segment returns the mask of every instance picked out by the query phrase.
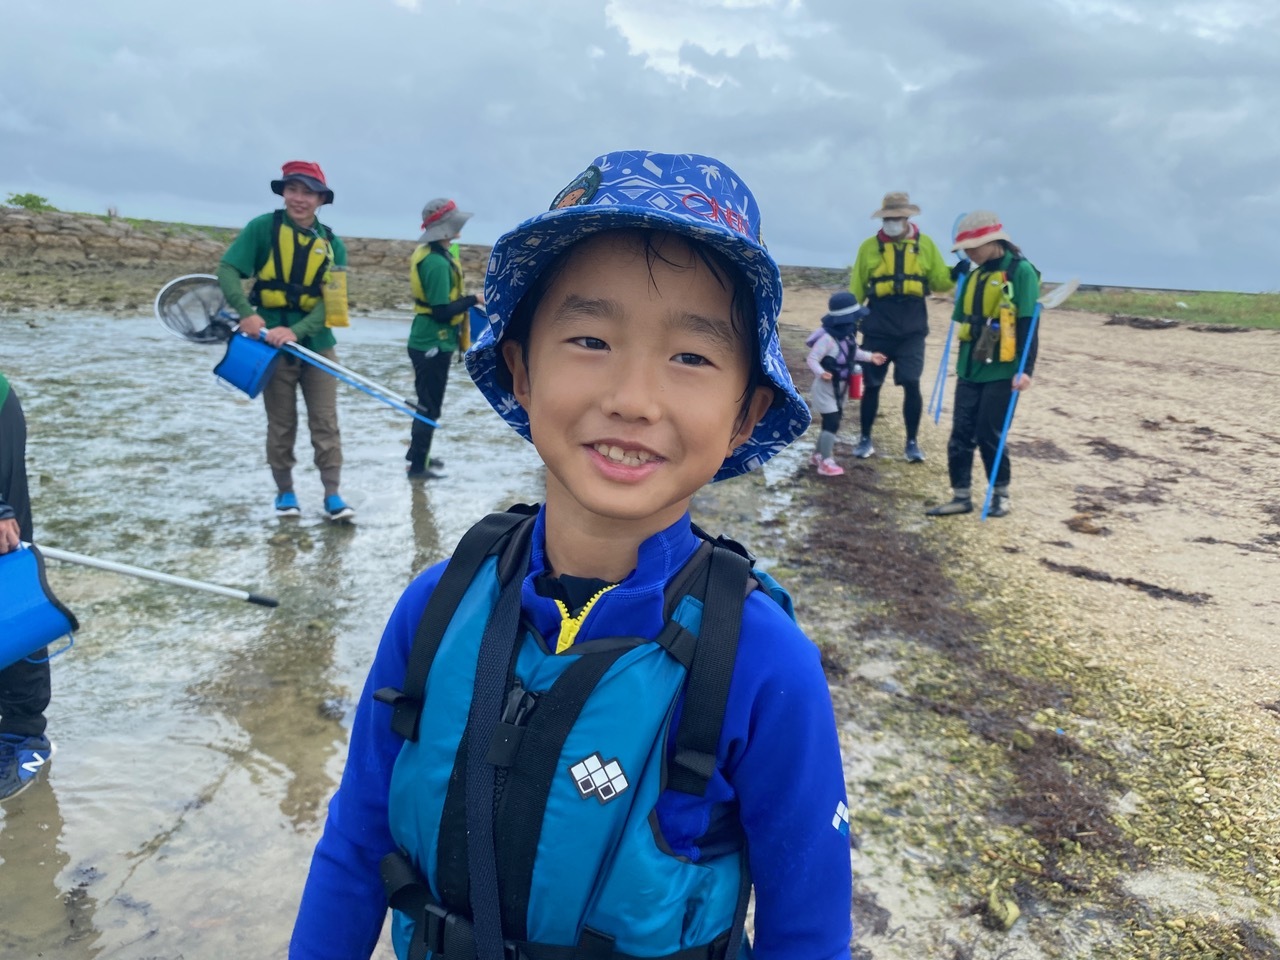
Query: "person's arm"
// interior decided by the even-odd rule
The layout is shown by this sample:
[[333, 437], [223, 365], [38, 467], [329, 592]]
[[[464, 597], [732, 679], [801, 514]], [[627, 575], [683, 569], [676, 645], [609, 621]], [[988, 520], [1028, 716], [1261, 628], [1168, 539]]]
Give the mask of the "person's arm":
[[[240, 330], [250, 337], [257, 337], [265, 324], [245, 295], [241, 281], [254, 275], [269, 254], [270, 234], [272, 214], [251, 220], [232, 242], [222, 257], [216, 272], [220, 288], [229, 305], [240, 316]], [[265, 253], [259, 249], [264, 242], [268, 245]]]
[[825, 371], [821, 364], [821, 360], [830, 354], [830, 346], [827, 335], [823, 335], [816, 340], [806, 358], [806, 364], [815, 375], [824, 379], [830, 379], [830, 375]]
[[[850, 273], [849, 289], [861, 304], [865, 301], [867, 290], [867, 282], [871, 269], [866, 252], [867, 248], [867, 242], [865, 242], [860, 246]], [[878, 253], [878, 244], [875, 249]]]
[[390, 832], [388, 808], [391, 774], [403, 742], [390, 728], [391, 708], [373, 699], [373, 692], [383, 687], [401, 688], [418, 621], [444, 566], [440, 563], [413, 582], [401, 597], [387, 625], [357, 707], [341, 783], [329, 806], [325, 828], [313, 855], [289, 949], [290, 960], [353, 960], [372, 956], [388, 907], [379, 872], [381, 857], [397, 848]]
[[16, 549], [20, 540], [20, 532], [15, 510], [0, 495], [0, 554], [4, 554]]
[[1014, 305], [1017, 316], [1016, 330], [1017, 344], [1017, 357], [1019, 361], [1027, 347], [1028, 334], [1030, 334], [1030, 347], [1027, 353], [1027, 361], [1023, 372], [1028, 379], [1033, 376], [1037, 358], [1039, 334], [1038, 325], [1035, 333], [1031, 334], [1032, 319], [1035, 313], [1037, 300], [1039, 296], [1040, 278], [1032, 265], [1025, 260], [1020, 263], [1013, 282], [1014, 288]]
[[[852, 882], [845, 787], [841, 755], [830, 694], [816, 648], [771, 600], [757, 592], [746, 598], [738, 662], [726, 716], [726, 735], [739, 738], [728, 751], [724, 772], [737, 793], [740, 818], [746, 837], [756, 898], [754, 951], [759, 960], [848, 960], [852, 928], [850, 916]], [[744, 711], [741, 697], [749, 701]]]
[[219, 264], [216, 270], [216, 276], [221, 290], [228, 304], [242, 319], [254, 314], [255, 310], [244, 293], [242, 281], [244, 277], [236, 267], [224, 261]]
[[431, 306], [433, 319], [442, 323], [461, 322], [460, 316], [477, 304], [478, 298], [473, 295], [465, 295], [456, 300], [451, 300], [450, 295], [452, 288], [452, 270], [447, 258], [434, 254], [426, 257], [419, 263], [419, 272], [427, 302]]
[[945, 262], [938, 248], [932, 239], [926, 235], [920, 234], [920, 256], [930, 291], [942, 293], [952, 290], [955, 285], [950, 266]]

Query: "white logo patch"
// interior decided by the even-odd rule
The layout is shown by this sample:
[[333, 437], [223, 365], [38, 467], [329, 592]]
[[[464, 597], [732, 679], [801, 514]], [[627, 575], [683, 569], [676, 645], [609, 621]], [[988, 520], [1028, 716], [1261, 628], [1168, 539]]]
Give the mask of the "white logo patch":
[[617, 759], [606, 760], [597, 752], [569, 768], [582, 799], [594, 796], [602, 805], [609, 802], [628, 789], [629, 783]]
[[832, 822], [833, 828], [843, 835], [847, 836], [850, 828], [849, 819], [849, 812], [847, 806], [842, 799], [838, 804]]

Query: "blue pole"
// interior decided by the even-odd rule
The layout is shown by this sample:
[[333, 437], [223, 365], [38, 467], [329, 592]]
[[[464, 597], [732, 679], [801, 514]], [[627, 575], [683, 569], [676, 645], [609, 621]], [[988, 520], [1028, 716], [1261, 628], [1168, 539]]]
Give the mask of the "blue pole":
[[[1013, 390], [993, 462], [980, 519], [986, 521], [989, 512], [997, 476], [1020, 391]], [[1020, 380], [1023, 375], [1041, 312], [1041, 304], [1037, 302], [1032, 317], [1027, 339], [1020, 360], [1014, 382]]]
[[[945, 390], [946, 372], [949, 359], [949, 352], [954, 331], [954, 322], [949, 322], [948, 332], [938, 373], [935, 378], [935, 382], [928, 410], [933, 416], [935, 425], [939, 423], [945, 400]], [[959, 305], [968, 274], [963, 274], [956, 286], [955, 303]], [[967, 214], [962, 212], [955, 219], [951, 232], [951, 238], [954, 243], [959, 224]], [[968, 260], [967, 254], [963, 250], [958, 252], [958, 260]]]

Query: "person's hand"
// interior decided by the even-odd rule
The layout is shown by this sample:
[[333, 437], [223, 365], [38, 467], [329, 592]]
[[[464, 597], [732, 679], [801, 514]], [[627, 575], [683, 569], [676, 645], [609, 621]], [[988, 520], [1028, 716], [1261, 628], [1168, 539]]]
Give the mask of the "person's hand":
[[484, 295], [482, 290], [478, 290], [474, 295], [476, 300], [476, 306], [485, 306], [485, 302]]
[[833, 375], [829, 372], [823, 371], [821, 375], [821, 380], [828, 381], [832, 380]]
[[266, 336], [266, 342], [270, 345], [276, 347], [281, 347], [288, 343], [297, 341], [296, 335], [289, 327], [281, 325], [267, 331]]
[[1031, 387], [1032, 379], [1030, 375], [1023, 373], [1014, 377], [1012, 383], [1012, 389], [1015, 391], [1025, 391]]
[[953, 281], [958, 281], [959, 278], [969, 273], [971, 268], [971, 263], [967, 258], [963, 258], [950, 268], [950, 276]]
[[0, 520], [0, 555], [6, 554], [17, 549], [20, 542], [19, 526], [15, 519]]
[[882, 366], [887, 363], [889, 358], [884, 354], [880, 352], [873, 352], [871, 358], [872, 363], [878, 366]]
[[255, 313], [240, 319], [238, 327], [239, 331], [254, 339], [258, 339], [261, 332], [265, 326], [265, 322], [262, 317]]

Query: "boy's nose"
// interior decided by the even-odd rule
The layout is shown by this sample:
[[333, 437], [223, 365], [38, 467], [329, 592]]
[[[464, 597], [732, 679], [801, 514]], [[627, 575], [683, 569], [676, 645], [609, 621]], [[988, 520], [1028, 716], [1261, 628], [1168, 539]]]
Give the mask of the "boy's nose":
[[659, 377], [646, 362], [620, 363], [611, 374], [608, 389], [604, 398], [604, 409], [606, 414], [629, 420], [656, 420], [661, 416], [660, 399], [662, 388]]

